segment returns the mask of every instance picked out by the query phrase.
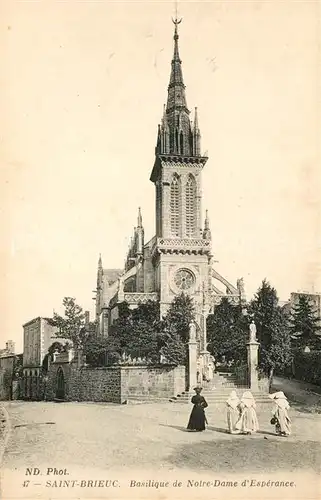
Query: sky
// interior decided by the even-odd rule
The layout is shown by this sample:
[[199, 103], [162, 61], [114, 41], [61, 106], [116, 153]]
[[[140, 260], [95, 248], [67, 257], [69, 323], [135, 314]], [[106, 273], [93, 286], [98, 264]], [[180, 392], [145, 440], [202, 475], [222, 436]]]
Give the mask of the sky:
[[[31, 1], [1, 0], [0, 5], [0, 56], [4, 70], [0, 78], [1, 252], [1, 295], [0, 334], [2, 347], [8, 338], [15, 340], [18, 352], [22, 349], [23, 324], [36, 316], [52, 316], [53, 310], [60, 311], [63, 297], [72, 295], [82, 307], [93, 312], [97, 262], [101, 251], [104, 268], [122, 267], [140, 205], [147, 239], [154, 235], [154, 186], [149, 179], [153, 163], [158, 124], [166, 101], [173, 47], [173, 29], [174, 1]], [[203, 171], [203, 208], [209, 210], [216, 270], [233, 283], [242, 276], [249, 299], [265, 277], [275, 287], [281, 300], [287, 300], [291, 292], [302, 289], [321, 292], [320, 239], [320, 114], [320, 87], [317, 1], [254, 1], [179, 2], [180, 30], [179, 44], [189, 109], [198, 108], [203, 150], [210, 157]]]

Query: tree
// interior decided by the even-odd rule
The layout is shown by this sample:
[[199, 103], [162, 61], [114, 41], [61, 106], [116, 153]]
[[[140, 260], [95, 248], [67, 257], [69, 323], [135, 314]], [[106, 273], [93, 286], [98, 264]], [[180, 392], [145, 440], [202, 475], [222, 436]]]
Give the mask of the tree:
[[186, 364], [188, 357], [189, 325], [195, 318], [195, 310], [191, 297], [182, 293], [174, 298], [166, 315], [161, 322], [160, 327], [162, 334], [161, 340], [162, 338], [163, 345], [161, 348], [161, 353], [169, 363], [180, 365], [181, 364]]
[[53, 323], [59, 328], [59, 332], [56, 337], [58, 337], [71, 340], [72, 343], [75, 348], [83, 347], [87, 334], [85, 327], [85, 316], [81, 307], [76, 303], [75, 298], [65, 297], [63, 300], [63, 305], [65, 309], [65, 318], [56, 313], [54, 313]]
[[296, 344], [300, 347], [308, 345], [315, 346], [318, 342], [319, 339], [317, 334], [320, 329], [319, 323], [320, 319], [310, 302], [308, 296], [304, 295], [299, 295], [299, 300], [297, 304], [292, 306], [290, 321], [290, 332], [296, 339]]
[[279, 310], [277, 291], [269, 283], [266, 279], [264, 279], [254, 298], [251, 302], [249, 308], [249, 313], [254, 319], [257, 329], [257, 338], [261, 345], [261, 349], [267, 350], [271, 344], [273, 329], [273, 325], [275, 317]]
[[160, 322], [159, 317], [159, 302], [148, 301], [139, 305], [136, 309], [131, 310], [127, 304], [123, 303], [119, 310], [119, 317], [114, 323], [111, 328], [111, 337], [115, 339], [120, 347], [118, 351], [121, 356], [124, 353], [134, 358], [145, 358], [150, 362], [159, 362], [160, 358], [161, 338], [159, 327]]
[[117, 341], [119, 345], [119, 351], [122, 355], [126, 346], [131, 342], [132, 332], [132, 313], [127, 302], [122, 302], [118, 307], [118, 317], [113, 323], [110, 328], [109, 333], [109, 337], [114, 337]]
[[274, 373], [277, 370], [282, 373], [286, 367], [288, 367], [291, 363], [293, 358], [293, 354], [291, 346], [291, 339], [286, 317], [282, 313], [281, 309], [279, 308], [274, 315], [271, 327], [272, 329], [270, 345], [268, 349], [264, 349], [260, 357], [260, 365], [263, 371], [269, 375], [269, 382], [271, 386]]
[[48, 372], [49, 366], [49, 361], [53, 361], [53, 353], [57, 351], [58, 352], [60, 353], [66, 350], [68, 344], [63, 345], [61, 342], [55, 341], [48, 349], [48, 351], [44, 357], [43, 361], [42, 362], [42, 373], [45, 374]]
[[285, 315], [278, 303], [278, 298], [276, 290], [269, 283], [265, 278], [250, 304], [249, 311], [255, 322], [257, 329], [257, 337], [260, 344], [259, 366], [264, 373], [268, 374], [271, 382], [275, 369], [282, 370], [292, 361], [292, 356], [289, 331]]
[[180, 365], [184, 365], [187, 360], [187, 351], [186, 346], [174, 331], [165, 332], [164, 339], [164, 344], [161, 349], [161, 353], [169, 364]]
[[195, 320], [195, 310], [192, 298], [188, 295], [182, 293], [175, 297], [170, 305], [169, 309], [166, 315], [162, 320], [172, 327], [176, 333], [183, 342], [187, 343], [189, 339], [189, 326], [191, 322]]
[[96, 367], [102, 366], [111, 365], [118, 361], [121, 358], [119, 353], [120, 347], [119, 342], [113, 337], [101, 337], [92, 332], [87, 338], [85, 343], [83, 352], [86, 357], [86, 363], [91, 366]]
[[246, 359], [247, 326], [247, 322], [242, 314], [240, 306], [233, 305], [225, 296], [221, 301], [219, 305], [215, 307], [214, 313], [208, 316], [207, 321], [207, 332], [208, 346], [209, 350], [219, 362], [225, 359], [225, 361], [241, 361]]

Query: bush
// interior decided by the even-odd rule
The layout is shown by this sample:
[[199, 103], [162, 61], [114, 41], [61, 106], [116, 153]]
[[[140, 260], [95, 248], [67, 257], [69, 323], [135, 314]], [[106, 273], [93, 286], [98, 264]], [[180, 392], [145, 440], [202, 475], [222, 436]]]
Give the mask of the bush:
[[297, 351], [294, 356], [294, 375], [296, 379], [321, 386], [321, 351], [313, 351], [309, 353], [305, 353], [301, 351]]

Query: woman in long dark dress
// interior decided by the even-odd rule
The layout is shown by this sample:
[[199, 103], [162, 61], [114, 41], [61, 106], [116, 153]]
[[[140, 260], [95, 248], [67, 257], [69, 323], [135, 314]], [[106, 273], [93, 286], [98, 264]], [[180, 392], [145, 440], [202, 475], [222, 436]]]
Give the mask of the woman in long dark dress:
[[194, 389], [197, 394], [192, 397], [191, 401], [194, 406], [191, 413], [187, 427], [188, 430], [201, 431], [205, 431], [205, 425], [206, 419], [204, 410], [208, 405], [205, 399], [201, 394], [202, 388], [200, 387], [195, 387]]

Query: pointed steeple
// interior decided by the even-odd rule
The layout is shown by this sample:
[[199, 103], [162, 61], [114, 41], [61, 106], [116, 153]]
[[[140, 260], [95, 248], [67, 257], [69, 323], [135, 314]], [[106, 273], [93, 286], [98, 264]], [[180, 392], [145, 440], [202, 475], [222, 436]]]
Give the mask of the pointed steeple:
[[142, 228], [142, 220], [141, 209], [139, 206], [138, 211], [137, 226], [137, 228]]
[[197, 107], [195, 107], [194, 123], [193, 128], [193, 154], [196, 156], [200, 156], [201, 152], [200, 151], [201, 148], [200, 143], [201, 136], [199, 127], [198, 122], [198, 114]]
[[97, 273], [97, 293], [101, 288], [103, 273], [103, 268], [101, 254], [99, 254], [98, 264]]
[[167, 109], [166, 107], [167, 114], [175, 109], [184, 109], [188, 114], [189, 112], [187, 106], [185, 92], [185, 85], [184, 85], [181, 61], [179, 54], [179, 49], [178, 42], [179, 38], [178, 31], [178, 24], [181, 24], [182, 19], [178, 20], [177, 17], [173, 22], [175, 26], [174, 37], [174, 49], [173, 58], [171, 64], [171, 71], [169, 84], [168, 89]]
[[194, 129], [195, 131], [199, 131], [198, 120], [198, 114], [197, 107], [195, 107], [194, 123]]
[[168, 130], [168, 124], [166, 112], [166, 106], [164, 103], [163, 110], [162, 125], [162, 129], [164, 130]]
[[136, 251], [138, 255], [142, 255], [143, 254], [144, 240], [144, 231], [143, 227], [142, 220], [141, 208], [139, 206], [138, 212], [137, 227], [135, 231], [136, 237]]
[[204, 224], [203, 239], [210, 240], [211, 240], [211, 234], [210, 227], [209, 223], [208, 210], [206, 210], [205, 222]]
[[[174, 24], [174, 47], [168, 89], [167, 101], [158, 130], [156, 147], [155, 150], [156, 156], [154, 165], [150, 179], [153, 182], [160, 180], [159, 175], [160, 161], [166, 161], [161, 157], [164, 155], [171, 157], [169, 161], [177, 161], [181, 158], [188, 162], [192, 156], [198, 162], [204, 165], [207, 159], [201, 156], [200, 145], [200, 132], [198, 122], [197, 109], [195, 112], [195, 121], [193, 124], [190, 119], [190, 112], [187, 106], [186, 96], [182, 68], [182, 63], [179, 51], [179, 38], [178, 27], [182, 20], [178, 18], [176, 13], [176, 17], [172, 20]], [[159, 183], [158, 188], [158, 196], [162, 196]]]

